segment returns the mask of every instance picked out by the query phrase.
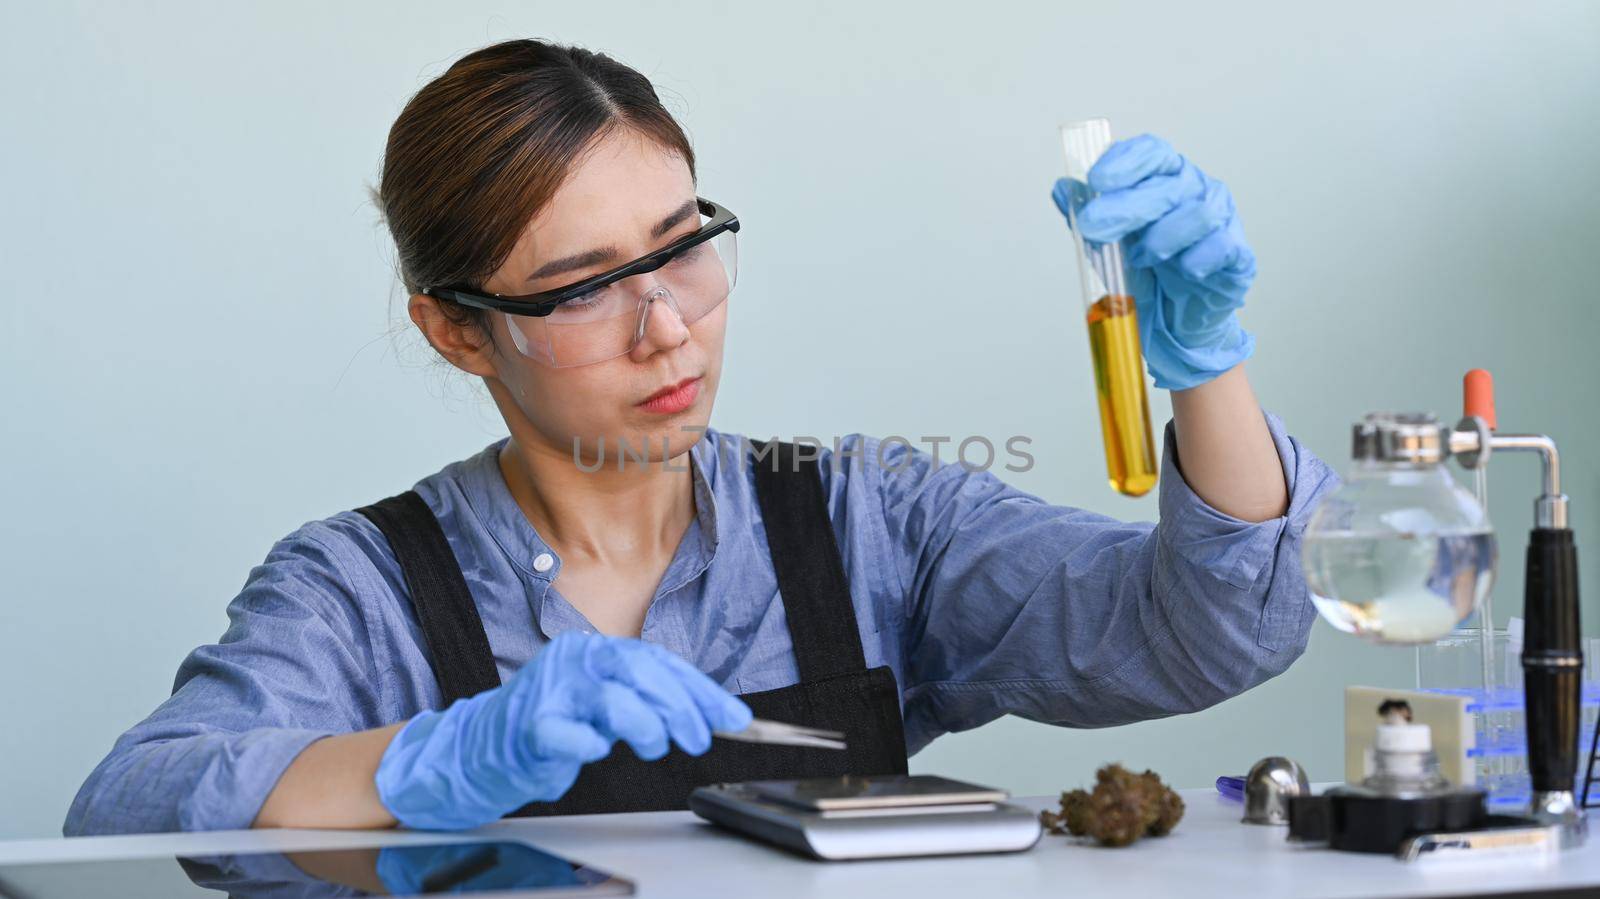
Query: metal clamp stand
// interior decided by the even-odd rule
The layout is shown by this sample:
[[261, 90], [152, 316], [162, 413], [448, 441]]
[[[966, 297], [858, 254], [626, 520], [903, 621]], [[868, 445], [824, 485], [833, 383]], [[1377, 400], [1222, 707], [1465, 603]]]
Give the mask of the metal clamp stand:
[[[1436, 465], [1453, 455], [1464, 468], [1473, 469], [1486, 465], [1493, 450], [1533, 451], [1541, 454], [1543, 490], [1535, 502], [1535, 525], [1530, 534], [1526, 566], [1523, 656], [1528, 754], [1533, 793], [1529, 816], [1540, 823], [1561, 825], [1563, 846], [1580, 846], [1586, 835], [1585, 818], [1573, 794], [1579, 738], [1582, 659], [1580, 640], [1576, 550], [1568, 523], [1568, 499], [1560, 490], [1559, 458], [1553, 439], [1539, 434], [1495, 434], [1483, 419], [1470, 415], [1448, 429], [1430, 415], [1371, 415], [1354, 431], [1356, 457]], [[1592, 779], [1596, 746], [1592, 744], [1589, 771]]]

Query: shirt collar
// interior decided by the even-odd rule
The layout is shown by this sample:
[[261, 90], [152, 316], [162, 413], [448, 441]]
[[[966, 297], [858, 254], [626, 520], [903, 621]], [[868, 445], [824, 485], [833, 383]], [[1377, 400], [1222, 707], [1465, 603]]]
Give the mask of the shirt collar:
[[720, 443], [715, 432], [708, 429], [689, 451], [697, 518], [703, 538], [708, 544], [707, 548], [709, 555], [714, 556], [721, 537], [715, 498], [715, 489], [718, 465], [718, 447]]
[[[497, 457], [510, 438], [504, 436], [464, 462], [461, 477], [462, 489], [475, 516], [508, 558], [528, 577], [548, 584], [560, 571], [561, 559], [529, 521], [511, 493], [499, 466]], [[703, 558], [693, 566], [695, 576], [709, 566], [721, 538], [714, 490], [718, 467], [716, 434], [708, 429], [688, 452]], [[541, 572], [535, 562], [543, 554], [549, 554], [554, 563]]]
[[657, 597], [672, 592], [701, 576], [714, 560], [721, 539], [717, 529], [719, 522], [715, 501], [716, 451], [718, 444], [714, 435], [707, 433], [688, 452], [695, 501], [696, 525], [688, 532], [658, 586]]

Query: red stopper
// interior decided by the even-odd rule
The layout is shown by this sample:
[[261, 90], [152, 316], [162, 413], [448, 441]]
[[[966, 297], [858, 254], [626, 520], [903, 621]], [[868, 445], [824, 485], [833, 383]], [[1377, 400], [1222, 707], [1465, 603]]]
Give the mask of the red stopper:
[[1497, 426], [1492, 376], [1487, 370], [1474, 369], [1467, 372], [1463, 379], [1464, 401], [1464, 415], [1481, 417], [1491, 430], [1496, 430]]

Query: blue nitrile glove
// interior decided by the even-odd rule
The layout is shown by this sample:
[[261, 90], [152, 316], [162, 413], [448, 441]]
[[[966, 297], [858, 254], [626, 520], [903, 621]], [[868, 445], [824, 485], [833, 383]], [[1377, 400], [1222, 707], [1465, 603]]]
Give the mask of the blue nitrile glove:
[[556, 637], [505, 685], [456, 702], [444, 710], [421, 712], [396, 734], [383, 756], [374, 778], [380, 800], [402, 825], [419, 829], [464, 829], [490, 822], [531, 801], [555, 801], [571, 787], [583, 765], [606, 756], [620, 739], [644, 760], [660, 759], [669, 751], [669, 739], [694, 756], [710, 749], [712, 730], [743, 731], [753, 718], [747, 706], [690, 664], [661, 647], [632, 639], [568, 633]]
[[[1144, 356], [1158, 389], [1181, 390], [1207, 382], [1251, 356], [1255, 339], [1240, 326], [1235, 313], [1256, 274], [1256, 258], [1245, 240], [1228, 188], [1196, 167], [1159, 137], [1143, 135], [1113, 144], [1088, 172], [1088, 187], [1098, 195], [1082, 207], [1076, 219], [1083, 238], [1100, 243], [1123, 239], [1129, 286], [1135, 297]], [[1068, 180], [1058, 179], [1052, 197], [1064, 216], [1068, 213]]]

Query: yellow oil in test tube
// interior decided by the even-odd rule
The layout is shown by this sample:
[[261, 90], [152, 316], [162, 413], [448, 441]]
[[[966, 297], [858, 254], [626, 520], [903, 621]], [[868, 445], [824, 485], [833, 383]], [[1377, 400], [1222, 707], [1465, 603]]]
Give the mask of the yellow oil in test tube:
[[1068, 213], [1081, 277], [1109, 484], [1121, 494], [1140, 497], [1154, 488], [1158, 476], [1136, 311], [1126, 278], [1119, 243], [1096, 244], [1082, 240], [1076, 221], [1078, 210], [1094, 196], [1087, 184], [1087, 172], [1111, 143], [1109, 122], [1102, 118], [1064, 125], [1061, 130], [1066, 155], [1070, 197]]

